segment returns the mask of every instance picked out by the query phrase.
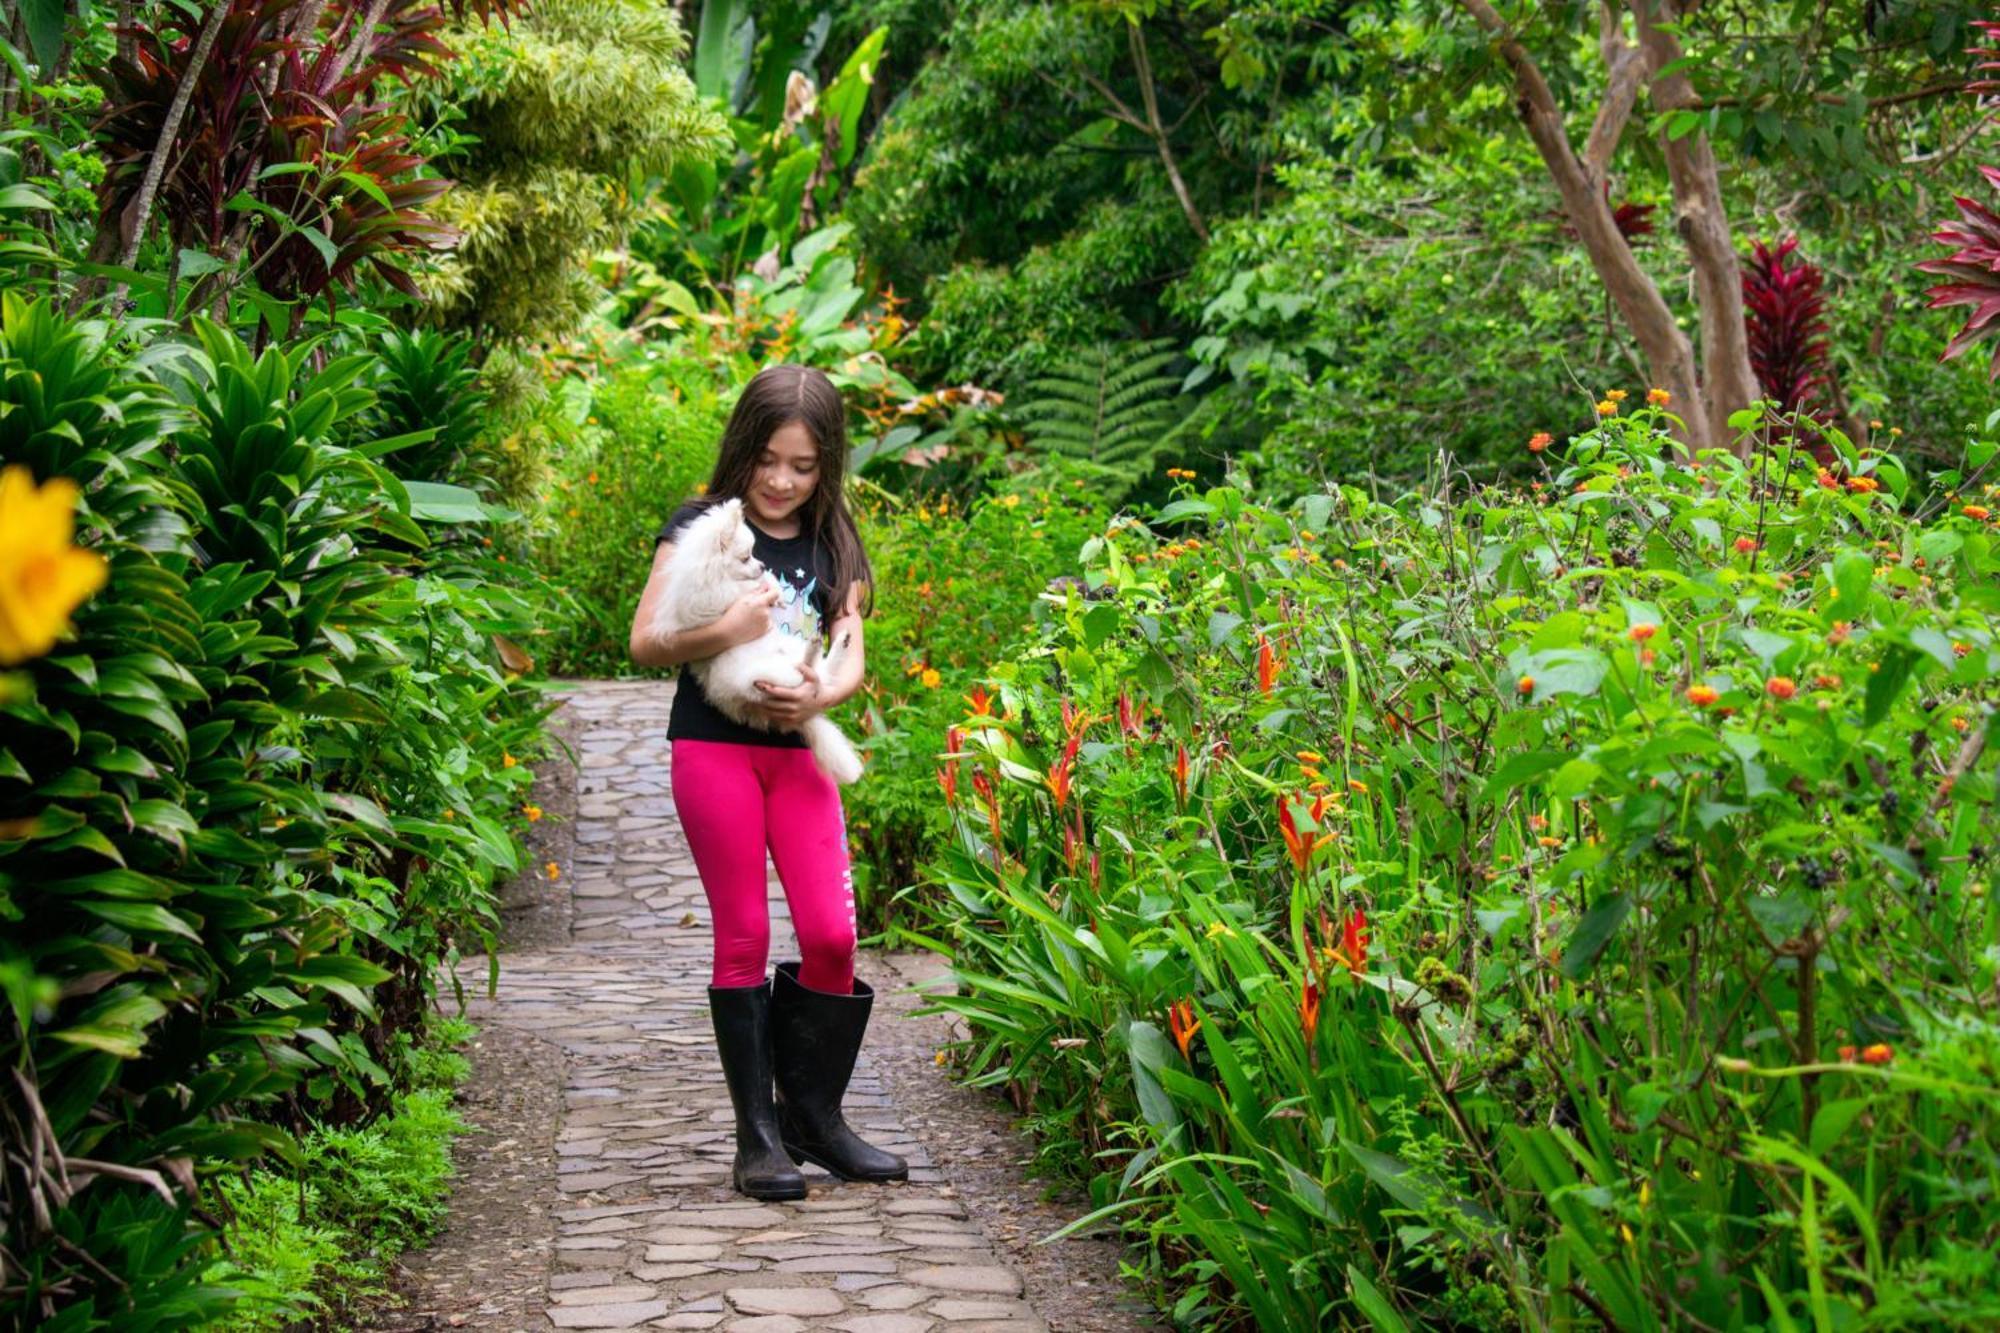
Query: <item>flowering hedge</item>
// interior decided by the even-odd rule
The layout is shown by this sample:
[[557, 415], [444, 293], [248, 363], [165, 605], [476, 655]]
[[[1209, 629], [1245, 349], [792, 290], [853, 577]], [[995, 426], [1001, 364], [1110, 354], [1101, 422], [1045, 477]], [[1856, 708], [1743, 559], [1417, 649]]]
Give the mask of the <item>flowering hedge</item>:
[[1006, 488], [966, 506], [949, 492], [898, 502], [875, 495], [857, 516], [876, 576], [876, 601], [865, 635], [868, 672], [862, 697], [848, 709], [868, 760], [867, 779], [843, 791], [853, 852], [857, 899], [864, 929], [916, 926], [922, 914], [890, 909], [892, 897], [917, 885], [921, 862], [946, 834], [947, 820], [930, 758], [944, 746], [945, 732], [986, 663], [1013, 650], [1031, 630], [1041, 606], [1036, 600], [1106, 519], [1083, 479], [1060, 462], [1012, 479]]
[[947, 895], [937, 927], [955, 951], [972, 1076], [1006, 1086], [1051, 1134], [1043, 1151], [1087, 1181], [1099, 1211], [1131, 1227], [1178, 1322], [1199, 1327], [1984, 1327], [1999, 1319], [2000, 1053], [1992, 897], [2000, 543], [1984, 493], [1918, 503], [1896, 458], [1847, 446], [1827, 469], [1788, 443], [1687, 461], [1672, 449], [1658, 400], [1631, 413], [1607, 395], [1599, 428], [1542, 460], [1527, 490], [1465, 490], [1452, 481], [1385, 505], [1348, 486], [1277, 510], [1230, 486], [1186, 493], [1154, 518], [1191, 534], [1169, 542], [1122, 518], [1085, 549], [1086, 583], [1029, 650], [1002, 664], [940, 761], [956, 820], [933, 873]]

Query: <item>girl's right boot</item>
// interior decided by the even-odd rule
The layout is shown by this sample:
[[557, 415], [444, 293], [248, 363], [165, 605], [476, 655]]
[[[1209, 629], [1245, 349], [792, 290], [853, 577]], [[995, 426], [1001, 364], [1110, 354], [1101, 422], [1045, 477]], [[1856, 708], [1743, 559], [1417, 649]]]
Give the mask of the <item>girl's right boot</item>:
[[768, 983], [747, 987], [709, 987], [710, 1005], [718, 1047], [735, 1114], [736, 1153], [732, 1176], [736, 1190], [759, 1200], [797, 1200], [807, 1196], [803, 1177], [783, 1147], [774, 1104], [772, 1047], [769, 1032], [770, 987]]

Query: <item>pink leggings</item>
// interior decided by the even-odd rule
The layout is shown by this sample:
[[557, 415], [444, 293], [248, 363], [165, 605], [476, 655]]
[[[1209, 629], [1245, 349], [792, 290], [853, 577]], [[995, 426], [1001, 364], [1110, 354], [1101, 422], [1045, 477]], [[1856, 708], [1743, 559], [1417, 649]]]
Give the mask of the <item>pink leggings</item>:
[[766, 846], [782, 883], [801, 949], [800, 983], [811, 990], [844, 995], [852, 992], [856, 921], [843, 810], [836, 785], [817, 766], [808, 750], [678, 738], [671, 743], [672, 795], [709, 903], [714, 927], [713, 986], [750, 987], [766, 981], [771, 929], [767, 895]]

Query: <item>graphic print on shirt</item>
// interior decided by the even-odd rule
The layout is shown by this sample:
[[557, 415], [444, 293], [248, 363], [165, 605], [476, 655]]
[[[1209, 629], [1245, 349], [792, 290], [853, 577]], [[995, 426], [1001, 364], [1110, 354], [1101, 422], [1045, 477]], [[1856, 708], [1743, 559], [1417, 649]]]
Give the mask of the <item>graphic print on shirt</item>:
[[772, 569], [780, 592], [779, 602], [772, 610], [773, 622], [781, 632], [805, 637], [810, 642], [823, 642], [823, 633], [819, 613], [812, 599], [817, 585], [817, 578], [809, 577], [806, 570], [797, 567], [788, 573]]

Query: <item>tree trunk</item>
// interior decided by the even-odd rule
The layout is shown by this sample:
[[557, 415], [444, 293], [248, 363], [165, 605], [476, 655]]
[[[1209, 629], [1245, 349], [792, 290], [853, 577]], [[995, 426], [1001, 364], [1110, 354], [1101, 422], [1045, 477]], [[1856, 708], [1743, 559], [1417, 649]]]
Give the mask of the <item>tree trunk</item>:
[[[1516, 109], [1556, 185], [1566, 213], [1596, 271], [1645, 356], [1656, 386], [1667, 390], [1685, 424], [1684, 440], [1693, 450], [1711, 447], [1716, 441], [1696, 370], [1692, 345], [1676, 323], [1658, 287], [1640, 265], [1618, 228], [1601, 183], [1578, 157], [1568, 137], [1564, 119], [1539, 68], [1487, 0], [1459, 0], [1491, 38], [1516, 79]], [[1623, 119], [1614, 112], [1600, 113], [1599, 123]]]
[[[1716, 161], [1706, 135], [1696, 132], [1674, 141], [1661, 137], [1675, 203], [1675, 222], [1692, 262], [1702, 330], [1705, 401], [1711, 439], [1715, 444], [1734, 443], [1727, 418], [1762, 396], [1750, 363], [1742, 291], [1742, 272], [1722, 198]], [[1678, 22], [1693, 5], [1677, 6], [1673, 0], [1631, 0], [1641, 45], [1652, 55], [1652, 69], [1669, 71], [1654, 77], [1651, 90], [1654, 103], [1661, 111], [1691, 108], [1697, 100], [1687, 77], [1670, 67], [1683, 56], [1676, 37], [1655, 26], [1655, 18]]]
[[131, 208], [117, 262], [122, 267], [130, 267], [136, 259], [168, 161], [172, 156], [179, 129], [194, 88], [198, 82], [223, 22], [231, 7], [229, 0], [217, 0], [206, 17], [191, 55], [189, 65], [178, 85]]
[[1137, 21], [1129, 21], [1128, 38], [1135, 64], [1148, 127], [1154, 140], [1173, 189], [1191, 226], [1204, 246], [1210, 242], [1210, 234], [1192, 199], [1191, 194], [1180, 172], [1169, 141], [1168, 133], [1160, 118], [1149, 56], [1142, 29]]

